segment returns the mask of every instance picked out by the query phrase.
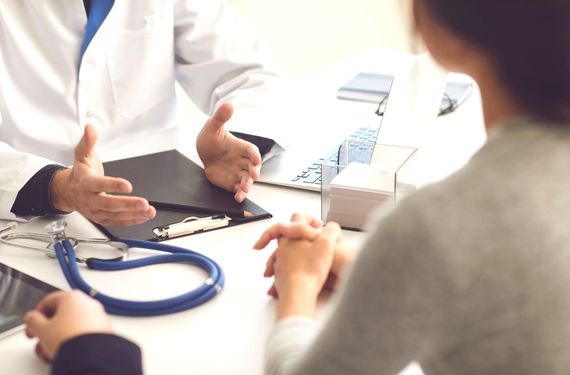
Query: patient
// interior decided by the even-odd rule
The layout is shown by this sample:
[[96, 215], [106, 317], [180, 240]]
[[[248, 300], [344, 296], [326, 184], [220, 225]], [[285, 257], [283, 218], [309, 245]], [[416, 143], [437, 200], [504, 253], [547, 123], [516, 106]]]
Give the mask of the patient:
[[[570, 1], [562, 0], [415, 0], [413, 8], [417, 30], [435, 59], [447, 69], [467, 73], [477, 81], [481, 90], [488, 141], [465, 167], [447, 179], [417, 192], [372, 225], [372, 233], [356, 257], [341, 244], [339, 227], [332, 222], [322, 228], [311, 218], [295, 214], [291, 223], [275, 225], [263, 234], [255, 247], [261, 250], [273, 239], [278, 239], [278, 248], [268, 260], [265, 276], [274, 276], [274, 284], [269, 293], [277, 297], [277, 323], [268, 340], [266, 355], [266, 374], [396, 374], [413, 361], [419, 362], [426, 374], [531, 374], [570, 375], [570, 148]], [[317, 297], [327, 282], [340, 275], [340, 285], [332, 314], [321, 330], [313, 320]]]

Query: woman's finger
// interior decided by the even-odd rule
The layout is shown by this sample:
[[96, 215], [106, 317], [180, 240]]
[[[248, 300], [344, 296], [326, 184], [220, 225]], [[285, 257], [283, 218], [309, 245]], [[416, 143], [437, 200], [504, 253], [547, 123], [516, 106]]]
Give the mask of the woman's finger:
[[314, 240], [320, 234], [319, 230], [301, 222], [295, 222], [291, 223], [279, 223], [272, 226], [263, 233], [254, 245], [254, 249], [260, 250], [266, 247], [272, 240], [284, 237], [291, 239], [297, 239]]
[[291, 218], [292, 223], [293, 222], [303, 222], [315, 228], [319, 228], [322, 227], [322, 221], [312, 215], [303, 213], [294, 213]]
[[272, 253], [272, 254], [268, 259], [266, 263], [266, 268], [264, 272], [264, 277], [270, 277], [274, 275], [275, 271], [274, 267], [276, 259], [276, 251]]
[[315, 239], [315, 249], [321, 249], [323, 250], [329, 248], [333, 248], [340, 240], [342, 232], [340, 227], [337, 223], [333, 222], [328, 222], [323, 228], [320, 235]]

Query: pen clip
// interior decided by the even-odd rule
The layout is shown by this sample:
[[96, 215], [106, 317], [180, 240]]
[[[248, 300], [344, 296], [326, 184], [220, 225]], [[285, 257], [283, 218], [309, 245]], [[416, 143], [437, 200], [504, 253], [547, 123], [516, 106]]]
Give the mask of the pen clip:
[[225, 215], [215, 215], [201, 218], [197, 217], [188, 217], [179, 222], [153, 228], [153, 233], [158, 237], [162, 239], [173, 238], [194, 233], [218, 228], [228, 226], [231, 218]]

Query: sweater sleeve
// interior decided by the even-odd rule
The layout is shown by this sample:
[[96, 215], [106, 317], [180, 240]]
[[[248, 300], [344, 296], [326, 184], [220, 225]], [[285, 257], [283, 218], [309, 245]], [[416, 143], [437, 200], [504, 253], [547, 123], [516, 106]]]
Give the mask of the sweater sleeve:
[[287, 335], [281, 331], [285, 325], [293, 326], [285, 320], [276, 326], [268, 348], [271, 355], [267, 358], [268, 374], [327, 374], [332, 375], [366, 373], [395, 375], [413, 361], [421, 362], [439, 348], [448, 312], [453, 309], [449, 294], [446, 270], [432, 253], [429, 238], [423, 229], [424, 225], [411, 215], [399, 211], [385, 218], [364, 246], [348, 274], [335, 301], [335, 310], [311, 345], [303, 332], [294, 328]]
[[315, 321], [311, 319], [303, 317], [291, 317], [278, 322], [268, 338], [265, 354], [266, 359], [265, 366], [265, 374], [283, 374], [288, 373], [295, 364], [317, 334], [317, 326]]
[[142, 363], [141, 352], [138, 346], [131, 342], [118, 336], [109, 334], [87, 334], [70, 339], [65, 342], [59, 350], [54, 360], [52, 370], [53, 375], [77, 375], [81, 374], [100, 375], [139, 375], [143, 373], [142, 368]]

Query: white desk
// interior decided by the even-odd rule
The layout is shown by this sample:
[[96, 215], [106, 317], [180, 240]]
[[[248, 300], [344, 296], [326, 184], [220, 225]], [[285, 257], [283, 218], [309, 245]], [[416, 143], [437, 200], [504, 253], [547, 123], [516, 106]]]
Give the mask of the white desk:
[[[255, 184], [249, 197], [274, 215], [272, 219], [173, 240], [173, 244], [185, 246], [209, 256], [219, 262], [226, 275], [225, 290], [213, 300], [198, 308], [177, 314], [148, 318], [112, 317], [116, 331], [138, 343], [143, 349], [145, 373], [150, 374], [261, 374], [264, 343], [274, 321], [274, 302], [265, 294], [272, 281], [263, 278], [262, 274], [270, 250], [256, 252], [250, 248], [261, 232], [272, 223], [288, 219], [293, 212], [300, 211], [320, 215], [320, 195], [315, 193]], [[441, 119], [434, 127], [423, 151], [424, 183], [439, 179], [463, 164], [483, 141], [478, 97], [476, 93], [457, 113]], [[148, 268], [115, 273], [84, 270], [83, 275], [87, 280], [102, 291], [121, 297], [135, 299], [161, 298], [181, 293], [203, 281], [203, 275], [192, 267], [177, 265], [159, 265]], [[69, 289], [56, 261], [38, 253], [0, 245], [0, 261], [62, 289]], [[20, 333], [0, 341], [0, 349], [3, 359], [0, 363], [0, 374], [47, 374], [50, 368], [36, 359], [33, 353], [33, 343]], [[364, 68], [357, 64], [333, 81], [324, 79], [325, 73], [315, 75], [316, 82], [329, 82], [320, 86], [331, 98], [326, 111], [339, 121], [343, 122], [349, 112], [336, 116], [334, 111], [370, 111], [371, 105], [353, 102], [335, 102], [334, 96], [339, 83]], [[80, 236], [100, 236], [99, 232], [88, 222], [77, 214], [68, 216], [68, 234]], [[20, 226], [19, 230], [41, 231], [48, 218]], [[365, 235], [353, 232], [345, 232], [347, 240], [355, 244], [361, 242]], [[369, 56], [364, 54], [364, 60], [389, 60], [384, 53]], [[134, 249], [133, 256], [143, 255], [142, 251]], [[154, 145], [146, 152], [155, 151], [158, 146]], [[326, 109], [313, 106], [315, 111]]]

